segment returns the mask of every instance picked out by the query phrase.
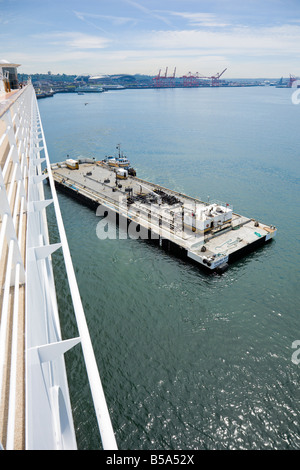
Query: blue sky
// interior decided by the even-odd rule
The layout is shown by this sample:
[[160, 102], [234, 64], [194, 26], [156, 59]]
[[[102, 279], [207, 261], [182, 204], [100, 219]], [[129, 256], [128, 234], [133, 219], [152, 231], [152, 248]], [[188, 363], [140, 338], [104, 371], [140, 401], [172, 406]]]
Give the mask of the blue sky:
[[19, 71], [26, 73], [45, 73], [49, 70], [53, 73], [80, 74], [92, 74], [137, 73], [155, 75], [161, 68], [164, 73], [167, 66], [169, 75], [176, 69], [176, 76], [181, 76], [190, 72], [209, 76], [228, 68], [223, 78], [286, 77], [290, 74], [300, 76], [300, 0], [80, 0], [0, 0], [0, 35], [1, 47], [0, 58], [21, 64]]

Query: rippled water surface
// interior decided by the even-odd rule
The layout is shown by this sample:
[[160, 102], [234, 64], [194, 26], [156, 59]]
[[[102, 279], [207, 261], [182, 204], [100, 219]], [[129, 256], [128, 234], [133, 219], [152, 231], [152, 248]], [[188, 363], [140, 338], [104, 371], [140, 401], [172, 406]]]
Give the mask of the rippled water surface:
[[[232, 203], [235, 211], [278, 227], [278, 235], [273, 242], [236, 263], [222, 276], [207, 275], [197, 268], [141, 240], [99, 240], [96, 235], [98, 219], [92, 210], [59, 193], [61, 208], [80, 290], [119, 449], [300, 449], [299, 402], [299, 365], [292, 362], [293, 341], [300, 340], [299, 317], [299, 139], [300, 106], [291, 104], [291, 90], [272, 87], [213, 89], [126, 90], [91, 95], [59, 94], [39, 102], [50, 158], [54, 162], [81, 155], [100, 158], [113, 153], [119, 142], [140, 177], [205, 200], [209, 197]], [[80, 348], [66, 354], [79, 449], [97, 449], [101, 446]], [[62, 327], [65, 339], [77, 334], [70, 296], [65, 278], [61, 254], [53, 254]], [[51, 239], [58, 240], [52, 213], [49, 207]]]

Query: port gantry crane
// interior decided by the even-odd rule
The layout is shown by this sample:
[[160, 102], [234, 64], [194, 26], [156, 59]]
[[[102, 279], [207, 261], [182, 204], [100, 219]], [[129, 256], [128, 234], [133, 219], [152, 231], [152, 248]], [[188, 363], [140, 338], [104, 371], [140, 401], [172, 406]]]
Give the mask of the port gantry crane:
[[216, 75], [210, 77], [206, 77], [204, 78], [208, 78], [212, 80], [211, 86], [219, 86], [220, 84], [220, 80], [219, 82], [220, 77], [224, 74], [227, 69], [226, 67], [221, 73], [217, 73]]
[[199, 79], [204, 78], [208, 78], [201, 75], [200, 76], [198, 72], [194, 74], [193, 75], [190, 71], [188, 74], [183, 76], [183, 86], [186, 87], [191, 87], [198, 86], [199, 84]]
[[175, 85], [175, 81], [176, 67], [175, 67], [173, 75], [168, 77], [167, 75], [168, 71], [168, 67], [166, 67], [166, 70], [164, 75], [161, 75], [161, 68], [159, 71], [158, 75], [153, 78], [156, 87], [174, 87]]
[[289, 88], [293, 87], [293, 84], [296, 80], [297, 82], [297, 79], [294, 75], [290, 74], [289, 82], [288, 87], [291, 87]]
[[199, 80], [202, 79], [212, 79], [211, 86], [217, 87], [215, 86], [220, 86], [220, 77], [224, 74], [227, 69], [226, 67], [222, 72], [212, 76], [204, 76], [198, 73], [194, 74], [194, 75], [190, 72], [182, 77], [183, 79], [183, 84], [185, 87], [198, 86], [199, 84]]
[[[220, 85], [220, 78], [225, 72], [227, 69], [226, 67], [223, 71], [212, 76], [205, 76], [198, 73], [192, 74], [191, 72], [179, 78], [183, 79], [183, 87], [192, 87], [199, 86], [199, 81], [202, 79], [211, 79], [211, 86], [215, 87]], [[168, 77], [167, 75], [168, 71], [168, 67], [167, 67], [164, 75], [161, 74], [161, 68], [158, 74], [153, 79], [156, 87], [175, 87], [175, 81], [176, 67], [175, 67], [173, 75]]]

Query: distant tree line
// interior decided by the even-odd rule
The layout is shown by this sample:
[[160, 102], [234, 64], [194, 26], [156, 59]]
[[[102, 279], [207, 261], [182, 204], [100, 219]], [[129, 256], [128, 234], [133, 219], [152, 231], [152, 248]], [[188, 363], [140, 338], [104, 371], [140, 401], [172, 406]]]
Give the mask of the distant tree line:
[[32, 81], [33, 82], [47, 80], [53, 82], [68, 82], [73, 83], [77, 75], [55, 74], [38, 74], [40, 73], [32, 74], [28, 74], [20, 73], [19, 72], [18, 77], [19, 82], [26, 82], [30, 76]]

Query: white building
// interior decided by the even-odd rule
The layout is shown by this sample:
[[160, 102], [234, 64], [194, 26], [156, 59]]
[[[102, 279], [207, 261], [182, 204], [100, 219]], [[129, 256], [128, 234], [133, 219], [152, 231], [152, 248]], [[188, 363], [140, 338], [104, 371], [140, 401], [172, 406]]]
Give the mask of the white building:
[[195, 232], [202, 233], [207, 232], [213, 229], [221, 228], [222, 226], [231, 222], [232, 218], [232, 208], [228, 206], [219, 205], [215, 203], [210, 205], [199, 204], [194, 208], [185, 208], [184, 219], [184, 226], [191, 229]]
[[2, 59], [1, 61], [0, 59], [0, 93], [6, 93], [19, 88], [18, 76], [17, 75], [17, 69], [20, 65], [21, 64], [17, 64], [11, 63], [6, 60]]

